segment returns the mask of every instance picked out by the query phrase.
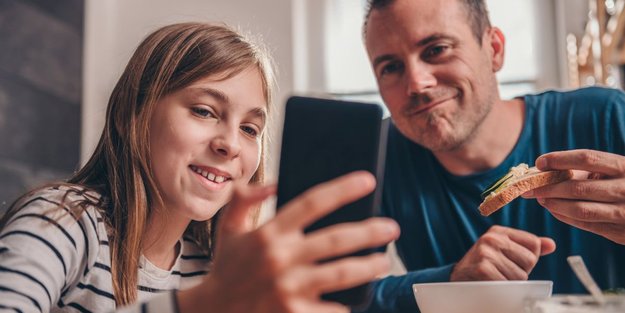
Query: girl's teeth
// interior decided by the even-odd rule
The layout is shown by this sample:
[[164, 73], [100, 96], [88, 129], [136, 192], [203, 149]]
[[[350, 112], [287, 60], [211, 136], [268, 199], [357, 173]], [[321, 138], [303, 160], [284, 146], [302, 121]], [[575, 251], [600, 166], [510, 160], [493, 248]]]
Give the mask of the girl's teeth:
[[221, 183], [225, 181], [227, 179], [223, 176], [218, 176], [212, 173], [206, 171], [194, 166], [192, 166], [192, 170], [201, 175], [209, 180], [217, 183]]

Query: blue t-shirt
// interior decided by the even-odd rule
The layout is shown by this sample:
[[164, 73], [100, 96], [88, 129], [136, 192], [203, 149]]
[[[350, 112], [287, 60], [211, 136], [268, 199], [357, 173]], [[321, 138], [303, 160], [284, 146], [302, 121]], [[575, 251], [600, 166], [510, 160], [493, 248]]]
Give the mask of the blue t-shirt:
[[514, 148], [500, 165], [485, 172], [464, 176], [456, 176], [445, 170], [430, 151], [410, 141], [392, 125], [389, 134], [382, 210], [384, 215], [394, 218], [401, 226], [402, 234], [396, 244], [399, 255], [408, 271], [405, 276], [385, 278], [376, 283], [370, 312], [416, 312], [417, 308], [411, 287], [413, 283], [448, 281], [453, 265], [460, 260], [481, 235], [493, 225], [502, 225], [553, 238], [558, 246], [553, 254], [542, 257], [530, 275], [530, 280], [553, 280], [555, 293], [585, 293], [565, 259], [571, 255], [581, 255], [601, 288], [625, 287], [625, 247], [598, 235], [572, 227], [557, 220], [534, 200], [518, 199], [488, 217], [481, 216], [477, 209], [481, 201], [480, 194], [488, 185], [506, 173], [513, 166], [523, 162], [532, 166], [538, 156], [553, 151], [585, 148], [625, 155], [625, 95], [622, 91], [600, 88], [587, 88], [569, 92], [550, 92], [525, 96], [525, 117], [523, 130]]

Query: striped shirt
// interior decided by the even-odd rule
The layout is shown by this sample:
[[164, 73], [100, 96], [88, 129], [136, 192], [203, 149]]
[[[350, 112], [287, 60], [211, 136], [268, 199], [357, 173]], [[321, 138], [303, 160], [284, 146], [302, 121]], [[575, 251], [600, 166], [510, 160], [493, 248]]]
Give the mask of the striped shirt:
[[[27, 199], [18, 213], [13, 216], [0, 233], [0, 312], [108, 312], [117, 310], [112, 286], [111, 261], [107, 230], [100, 209], [90, 205], [77, 219], [70, 214], [68, 204], [98, 195], [91, 192], [70, 192], [63, 203], [63, 198], [69, 187], [51, 187], [38, 192]], [[164, 270], [156, 267], [143, 257], [139, 259], [138, 280], [138, 303], [120, 310], [126, 312], [176, 312], [174, 290], [188, 288], [197, 284], [207, 272], [209, 257], [201, 252], [197, 244], [189, 239], [181, 239], [179, 253], [172, 270]]]

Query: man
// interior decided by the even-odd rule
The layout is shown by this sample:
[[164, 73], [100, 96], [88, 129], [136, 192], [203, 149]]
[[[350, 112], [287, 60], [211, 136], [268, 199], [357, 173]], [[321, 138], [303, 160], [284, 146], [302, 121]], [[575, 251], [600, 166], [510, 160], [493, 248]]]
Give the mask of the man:
[[[625, 94], [616, 90], [589, 88], [565, 93], [551, 92], [508, 100], [499, 98], [495, 73], [504, 65], [504, 37], [500, 30], [490, 25], [484, 0], [372, 0], [364, 28], [365, 44], [382, 96], [394, 123], [389, 137], [383, 206], [384, 214], [397, 219], [403, 231], [397, 243], [398, 253], [409, 272], [405, 276], [385, 278], [377, 283], [370, 312], [416, 312], [416, 305], [411, 288], [411, 284], [437, 281], [553, 279], [555, 293], [584, 292], [567, 265], [566, 256], [581, 254], [602, 288], [625, 287], [625, 138]], [[535, 190], [486, 219], [479, 214], [480, 192], [518, 163], [536, 164], [540, 169], [575, 169], [576, 179]]]

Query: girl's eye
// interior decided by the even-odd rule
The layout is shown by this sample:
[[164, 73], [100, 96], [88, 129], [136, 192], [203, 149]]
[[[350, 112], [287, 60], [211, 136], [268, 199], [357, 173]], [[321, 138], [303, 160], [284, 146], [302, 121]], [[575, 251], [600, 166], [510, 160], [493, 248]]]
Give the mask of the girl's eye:
[[253, 127], [249, 126], [241, 126], [241, 130], [242, 130], [248, 135], [255, 138], [256, 137], [258, 137], [259, 133], [260, 132]]
[[215, 115], [209, 110], [203, 107], [193, 107], [192, 110], [193, 113], [198, 116], [206, 118], [209, 117], [214, 117]]

